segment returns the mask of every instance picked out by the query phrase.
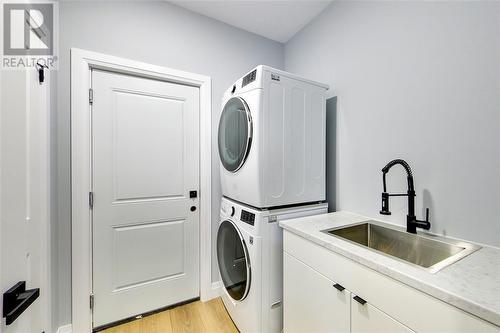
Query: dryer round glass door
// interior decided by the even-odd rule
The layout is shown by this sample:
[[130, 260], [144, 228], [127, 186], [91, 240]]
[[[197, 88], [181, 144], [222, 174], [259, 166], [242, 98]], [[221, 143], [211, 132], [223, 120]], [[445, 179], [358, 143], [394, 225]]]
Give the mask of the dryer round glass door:
[[232, 221], [224, 220], [219, 227], [217, 237], [217, 257], [220, 274], [225, 288], [230, 297], [237, 301], [243, 300], [247, 295], [250, 287], [251, 277], [250, 265], [247, 247], [241, 233]]
[[220, 159], [225, 169], [231, 172], [235, 172], [242, 167], [250, 150], [252, 138], [252, 122], [250, 112], [246, 103], [241, 97], [231, 97], [225, 105], [220, 118], [218, 133], [218, 146]]

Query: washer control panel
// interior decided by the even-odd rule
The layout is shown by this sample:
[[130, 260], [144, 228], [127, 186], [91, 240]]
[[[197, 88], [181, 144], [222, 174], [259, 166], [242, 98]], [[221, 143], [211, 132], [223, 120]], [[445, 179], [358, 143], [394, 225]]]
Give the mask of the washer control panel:
[[255, 222], [255, 214], [247, 211], [245, 210], [241, 210], [241, 214], [240, 219], [241, 221], [251, 225], [253, 226]]

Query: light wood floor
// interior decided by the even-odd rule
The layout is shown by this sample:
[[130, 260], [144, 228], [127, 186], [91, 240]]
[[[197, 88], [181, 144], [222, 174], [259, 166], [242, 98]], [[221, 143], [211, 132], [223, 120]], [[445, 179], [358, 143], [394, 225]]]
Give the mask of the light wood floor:
[[220, 333], [239, 333], [228, 314], [220, 298], [217, 298], [205, 303], [198, 301], [177, 307], [124, 324], [99, 332], [102, 333], [185, 333], [206, 333]]

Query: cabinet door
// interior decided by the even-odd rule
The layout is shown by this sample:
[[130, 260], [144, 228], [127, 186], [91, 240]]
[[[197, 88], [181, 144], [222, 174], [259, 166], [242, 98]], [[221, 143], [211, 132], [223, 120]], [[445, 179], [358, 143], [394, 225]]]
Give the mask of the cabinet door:
[[[413, 332], [412, 330], [397, 321], [375, 307], [368, 303], [362, 304], [354, 299], [351, 299], [351, 328], [353, 333], [369, 332], [372, 333], [378, 332], [383, 333], [404, 333]], [[353, 298], [357, 295], [351, 293], [351, 297]]]
[[294, 332], [303, 333], [312, 332], [316, 333], [329, 332], [350, 332], [350, 292], [347, 290], [340, 291], [333, 286], [335, 283], [314, 270], [300, 261], [285, 253], [284, 254], [284, 333], [290, 333]]

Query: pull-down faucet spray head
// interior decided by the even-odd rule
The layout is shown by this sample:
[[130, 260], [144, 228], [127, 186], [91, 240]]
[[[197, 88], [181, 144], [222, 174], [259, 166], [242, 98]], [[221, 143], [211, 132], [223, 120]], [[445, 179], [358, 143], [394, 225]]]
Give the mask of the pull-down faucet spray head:
[[382, 209], [380, 210], [380, 214], [387, 215], [391, 215], [391, 213], [389, 209], [389, 193], [387, 193], [386, 186], [386, 173], [387, 171], [384, 172], [384, 169], [382, 169], [383, 173], [383, 184], [382, 203]]
[[380, 210], [380, 214], [387, 215], [391, 215], [391, 213], [389, 209], [389, 195], [387, 192], [383, 192], [382, 195], [382, 209]]

